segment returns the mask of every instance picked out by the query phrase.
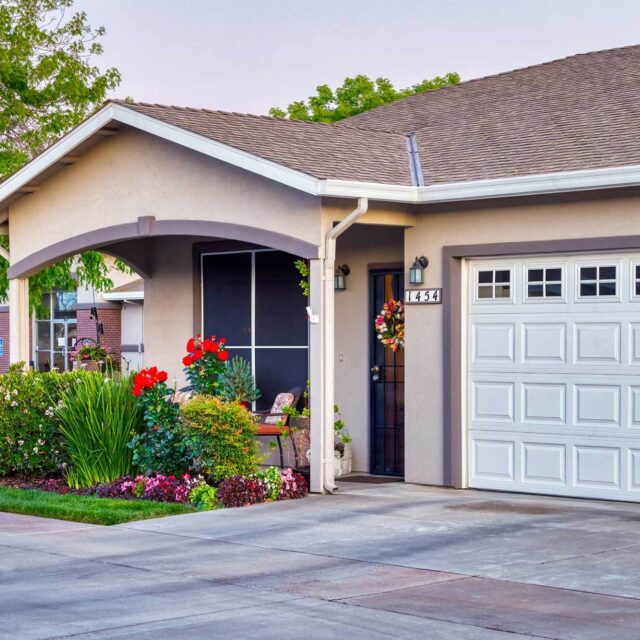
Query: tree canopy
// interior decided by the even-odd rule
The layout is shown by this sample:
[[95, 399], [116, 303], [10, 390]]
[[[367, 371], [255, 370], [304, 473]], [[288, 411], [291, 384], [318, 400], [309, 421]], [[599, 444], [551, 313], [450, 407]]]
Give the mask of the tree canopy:
[[[85, 12], [71, 12], [74, 0], [0, 0], [0, 181], [5, 179], [68, 131], [82, 122], [104, 102], [108, 91], [119, 86], [120, 75], [117, 69], [111, 68], [101, 71], [92, 61], [104, 52], [100, 39], [105, 33], [104, 27], [92, 28]], [[93, 251], [80, 254], [77, 259], [69, 258], [47, 268], [30, 279], [30, 299], [33, 310], [39, 307], [42, 294], [54, 289], [73, 290], [79, 284], [103, 290], [113, 287], [103, 255]], [[0, 301], [6, 301], [8, 293], [7, 261], [0, 257]], [[7, 236], [0, 236], [0, 244], [9, 249]]]
[[456, 73], [448, 73], [443, 76], [427, 79], [404, 89], [396, 89], [388, 79], [382, 77], [372, 80], [365, 75], [358, 75], [353, 78], [346, 78], [341, 86], [333, 90], [326, 84], [317, 86], [315, 95], [309, 97], [307, 101], [293, 101], [285, 109], [274, 107], [269, 110], [270, 116], [315, 122], [331, 123], [369, 110], [408, 96], [460, 83], [460, 76]]

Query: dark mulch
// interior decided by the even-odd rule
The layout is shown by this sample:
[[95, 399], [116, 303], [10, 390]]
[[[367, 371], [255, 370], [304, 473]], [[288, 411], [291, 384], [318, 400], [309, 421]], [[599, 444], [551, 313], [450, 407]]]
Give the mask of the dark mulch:
[[47, 491], [63, 494], [92, 495], [94, 489], [70, 489], [63, 478], [30, 478], [10, 477], [0, 477], [0, 487], [4, 487], [18, 489]]

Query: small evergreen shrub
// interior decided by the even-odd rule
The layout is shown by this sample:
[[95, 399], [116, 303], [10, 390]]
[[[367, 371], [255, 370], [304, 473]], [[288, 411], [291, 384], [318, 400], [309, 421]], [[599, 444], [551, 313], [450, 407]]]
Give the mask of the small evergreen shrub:
[[260, 459], [256, 433], [256, 423], [251, 413], [239, 404], [224, 401], [213, 396], [196, 396], [182, 407], [184, 430], [191, 449], [196, 453], [199, 470], [215, 482], [219, 482], [235, 475], [250, 475], [256, 472]]
[[233, 401], [241, 403], [249, 403], [259, 398], [261, 393], [256, 386], [250, 363], [245, 359], [239, 356], [234, 356], [221, 371], [218, 378], [220, 389], [220, 394], [226, 401]]

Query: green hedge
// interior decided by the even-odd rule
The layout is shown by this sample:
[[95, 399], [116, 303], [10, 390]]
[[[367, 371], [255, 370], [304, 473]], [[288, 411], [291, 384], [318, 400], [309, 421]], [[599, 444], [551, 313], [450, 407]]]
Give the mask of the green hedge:
[[61, 424], [55, 415], [55, 405], [59, 400], [61, 393], [68, 389], [81, 376], [89, 374], [83, 371], [63, 373], [44, 373], [31, 371], [26, 373], [20, 370], [13, 369], [8, 373], [0, 375], [0, 475], [16, 474], [23, 476], [41, 476], [53, 474], [60, 471], [63, 465], [68, 462], [59, 428]]

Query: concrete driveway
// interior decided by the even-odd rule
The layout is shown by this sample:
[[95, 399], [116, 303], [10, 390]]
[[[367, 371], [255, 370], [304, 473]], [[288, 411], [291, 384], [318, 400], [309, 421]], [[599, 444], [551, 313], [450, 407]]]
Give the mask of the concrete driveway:
[[640, 639], [640, 505], [546, 498], [428, 488], [401, 484], [371, 485], [343, 483], [340, 495], [208, 513], [193, 514], [108, 528], [4, 514], [0, 514], [0, 637], [24, 640], [35, 638], [128, 639], [222, 638], [226, 640], [315, 639], [383, 640], [392, 638], [466, 640], [544, 638], [573, 639]]

